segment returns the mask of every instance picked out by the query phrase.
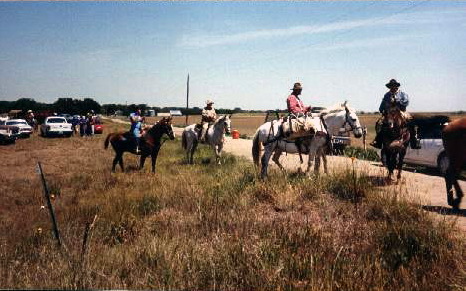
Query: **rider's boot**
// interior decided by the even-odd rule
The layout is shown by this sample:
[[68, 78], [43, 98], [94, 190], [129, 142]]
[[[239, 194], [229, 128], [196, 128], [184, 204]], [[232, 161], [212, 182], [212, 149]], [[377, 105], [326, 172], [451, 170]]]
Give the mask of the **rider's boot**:
[[202, 130], [200, 140], [201, 143], [205, 143], [206, 133], [204, 130]]

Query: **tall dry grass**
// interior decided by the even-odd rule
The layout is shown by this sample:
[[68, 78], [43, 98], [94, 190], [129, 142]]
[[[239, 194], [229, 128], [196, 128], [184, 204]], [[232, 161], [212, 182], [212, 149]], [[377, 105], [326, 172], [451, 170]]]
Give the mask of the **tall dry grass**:
[[[156, 175], [149, 174], [149, 166], [142, 172], [134, 171], [137, 161], [136, 156], [124, 155], [128, 172], [110, 174], [112, 151], [102, 149], [103, 137], [60, 139], [46, 139], [35, 136], [28, 140], [20, 140], [16, 146], [0, 148], [0, 156], [9, 171], [2, 171], [1, 221], [0, 288], [133, 289], [287, 289], [301, 288], [308, 290], [449, 290], [466, 286], [465, 269], [465, 244], [452, 224], [432, 219], [416, 205], [407, 202], [400, 193], [376, 187], [367, 175], [351, 168], [332, 175], [308, 178], [298, 174], [285, 174], [272, 170], [268, 181], [259, 180], [251, 163], [226, 154], [220, 167], [207, 162], [211, 151], [202, 146], [193, 166], [185, 164], [179, 141], [167, 141], [161, 151]], [[53, 238], [47, 212], [40, 207], [43, 203], [40, 182], [33, 169], [37, 160], [41, 160], [49, 184], [55, 197], [53, 201], [66, 250], [58, 248]], [[85, 254], [82, 249], [85, 225], [98, 216]], [[109, 130], [117, 130], [117, 125], [107, 124]]]

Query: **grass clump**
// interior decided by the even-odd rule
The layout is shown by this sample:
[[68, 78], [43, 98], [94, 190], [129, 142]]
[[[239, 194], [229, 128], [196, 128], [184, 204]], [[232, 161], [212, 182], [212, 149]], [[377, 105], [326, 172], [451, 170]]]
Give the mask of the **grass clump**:
[[365, 151], [362, 147], [358, 147], [349, 146], [344, 149], [343, 155], [349, 157], [354, 157], [358, 159], [372, 161], [380, 161], [380, 158], [375, 150], [371, 148], [366, 148]]

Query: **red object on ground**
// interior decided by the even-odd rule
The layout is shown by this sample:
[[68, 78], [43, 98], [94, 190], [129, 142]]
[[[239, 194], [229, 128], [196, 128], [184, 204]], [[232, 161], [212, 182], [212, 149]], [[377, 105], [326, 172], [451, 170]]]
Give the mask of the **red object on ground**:
[[94, 127], [94, 133], [97, 134], [102, 134], [103, 132], [103, 125], [101, 124], [95, 124]]

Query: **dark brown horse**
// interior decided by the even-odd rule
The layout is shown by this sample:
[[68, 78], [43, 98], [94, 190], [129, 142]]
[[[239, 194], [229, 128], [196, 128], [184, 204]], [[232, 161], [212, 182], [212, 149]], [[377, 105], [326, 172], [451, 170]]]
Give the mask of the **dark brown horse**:
[[405, 115], [396, 106], [392, 106], [386, 114], [382, 127], [383, 134], [382, 151], [381, 155], [385, 158], [385, 164], [388, 170], [388, 175], [387, 180], [392, 183], [393, 179], [393, 175], [394, 169], [398, 169], [397, 180], [400, 181], [404, 158], [406, 154], [406, 150], [410, 140], [410, 133], [407, 125], [407, 121]]
[[[155, 173], [155, 167], [158, 154], [162, 144], [161, 139], [165, 133], [171, 140], [175, 139], [171, 122], [171, 118], [165, 118], [165, 117], [155, 124], [141, 137], [140, 144], [140, 159], [139, 170], [144, 167], [145, 160], [150, 154], [152, 162], [152, 172]], [[110, 142], [115, 152], [115, 157], [113, 161], [112, 172], [114, 172], [118, 162], [123, 172], [124, 172], [123, 160], [122, 157], [124, 152], [129, 152], [136, 155], [136, 142], [134, 137], [128, 132], [125, 133], [110, 133], [105, 140], [105, 149], [107, 149]]]
[[[448, 204], [452, 206], [454, 209], [458, 209], [464, 194], [458, 182], [458, 177], [466, 162], [466, 118], [462, 118], [453, 121], [446, 126], [445, 127], [442, 132], [442, 137], [445, 150], [449, 160], [449, 165], [445, 177]], [[456, 192], [456, 197], [454, 200], [454, 195], [453, 186]]]

